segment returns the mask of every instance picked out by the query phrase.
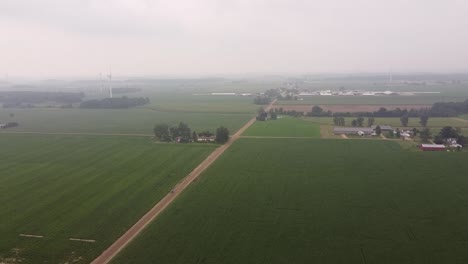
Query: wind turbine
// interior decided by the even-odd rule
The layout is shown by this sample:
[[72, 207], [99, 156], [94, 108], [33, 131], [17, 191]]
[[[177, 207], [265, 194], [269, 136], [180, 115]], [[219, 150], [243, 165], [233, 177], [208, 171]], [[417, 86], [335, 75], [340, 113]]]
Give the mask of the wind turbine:
[[103, 84], [102, 73], [99, 73], [100, 83], [100, 92], [102, 95], [103, 91]]
[[112, 76], [111, 67], [109, 67], [109, 75], [107, 75], [107, 76], [109, 80], [109, 94], [110, 98], [113, 98], [112, 89]]

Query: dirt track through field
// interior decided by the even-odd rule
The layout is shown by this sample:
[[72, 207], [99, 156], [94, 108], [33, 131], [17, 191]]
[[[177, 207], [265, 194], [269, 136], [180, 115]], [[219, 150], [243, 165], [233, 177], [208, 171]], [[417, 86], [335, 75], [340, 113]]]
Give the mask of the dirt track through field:
[[[255, 117], [250, 120], [232, 136], [228, 142], [215, 150], [202, 162], [183, 179], [175, 187], [141, 218], [137, 222], [90, 264], [104, 264], [108, 263], [127, 245], [149, 224], [184, 190], [204, 171], [227, 149], [238, 139], [243, 132], [255, 122], [256, 118]], [[265, 111], [268, 111], [276, 101], [276, 99], [265, 108]]]
[[465, 123], [468, 123], [468, 120], [467, 120], [460, 118], [450, 118], [453, 120]]

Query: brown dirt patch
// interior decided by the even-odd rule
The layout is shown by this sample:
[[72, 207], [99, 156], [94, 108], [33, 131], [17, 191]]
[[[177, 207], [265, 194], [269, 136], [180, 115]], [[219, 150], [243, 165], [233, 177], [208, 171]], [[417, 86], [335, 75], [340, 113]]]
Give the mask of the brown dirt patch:
[[[412, 109], [410, 108], [416, 109], [429, 108], [433, 105], [427, 104], [415, 105], [401, 104], [396, 105], [319, 105], [324, 111], [341, 112], [371, 112], [379, 110], [382, 106], [388, 110], [393, 110], [398, 108], [403, 109]], [[278, 105], [273, 108], [283, 108], [284, 111], [292, 111], [294, 110], [300, 112], [310, 112], [314, 105]]]

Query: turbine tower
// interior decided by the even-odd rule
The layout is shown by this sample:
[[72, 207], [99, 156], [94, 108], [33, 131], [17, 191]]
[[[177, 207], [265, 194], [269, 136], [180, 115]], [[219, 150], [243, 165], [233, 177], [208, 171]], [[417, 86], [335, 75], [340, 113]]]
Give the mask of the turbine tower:
[[108, 77], [109, 81], [109, 97], [112, 98], [113, 98], [112, 89], [112, 74], [110, 66], [109, 68], [109, 73]]
[[102, 95], [103, 91], [103, 86], [104, 86], [102, 77], [102, 73], [99, 73], [100, 82], [99, 86], [100, 84], [100, 92]]

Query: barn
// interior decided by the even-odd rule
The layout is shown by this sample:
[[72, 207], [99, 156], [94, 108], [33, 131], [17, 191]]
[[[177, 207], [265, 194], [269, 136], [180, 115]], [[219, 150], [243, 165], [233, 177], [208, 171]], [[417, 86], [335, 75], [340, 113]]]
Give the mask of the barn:
[[446, 148], [445, 145], [439, 144], [421, 144], [420, 147], [421, 150], [426, 151], [445, 151]]
[[[379, 125], [381, 129], [382, 132], [387, 132], [385, 131], [391, 132], [395, 130], [390, 126], [388, 125]], [[374, 131], [378, 125], [372, 125], [371, 127]]]
[[334, 134], [357, 134], [360, 132], [364, 133], [365, 134], [371, 134], [375, 131], [371, 128], [359, 127], [335, 127], [333, 130]]

